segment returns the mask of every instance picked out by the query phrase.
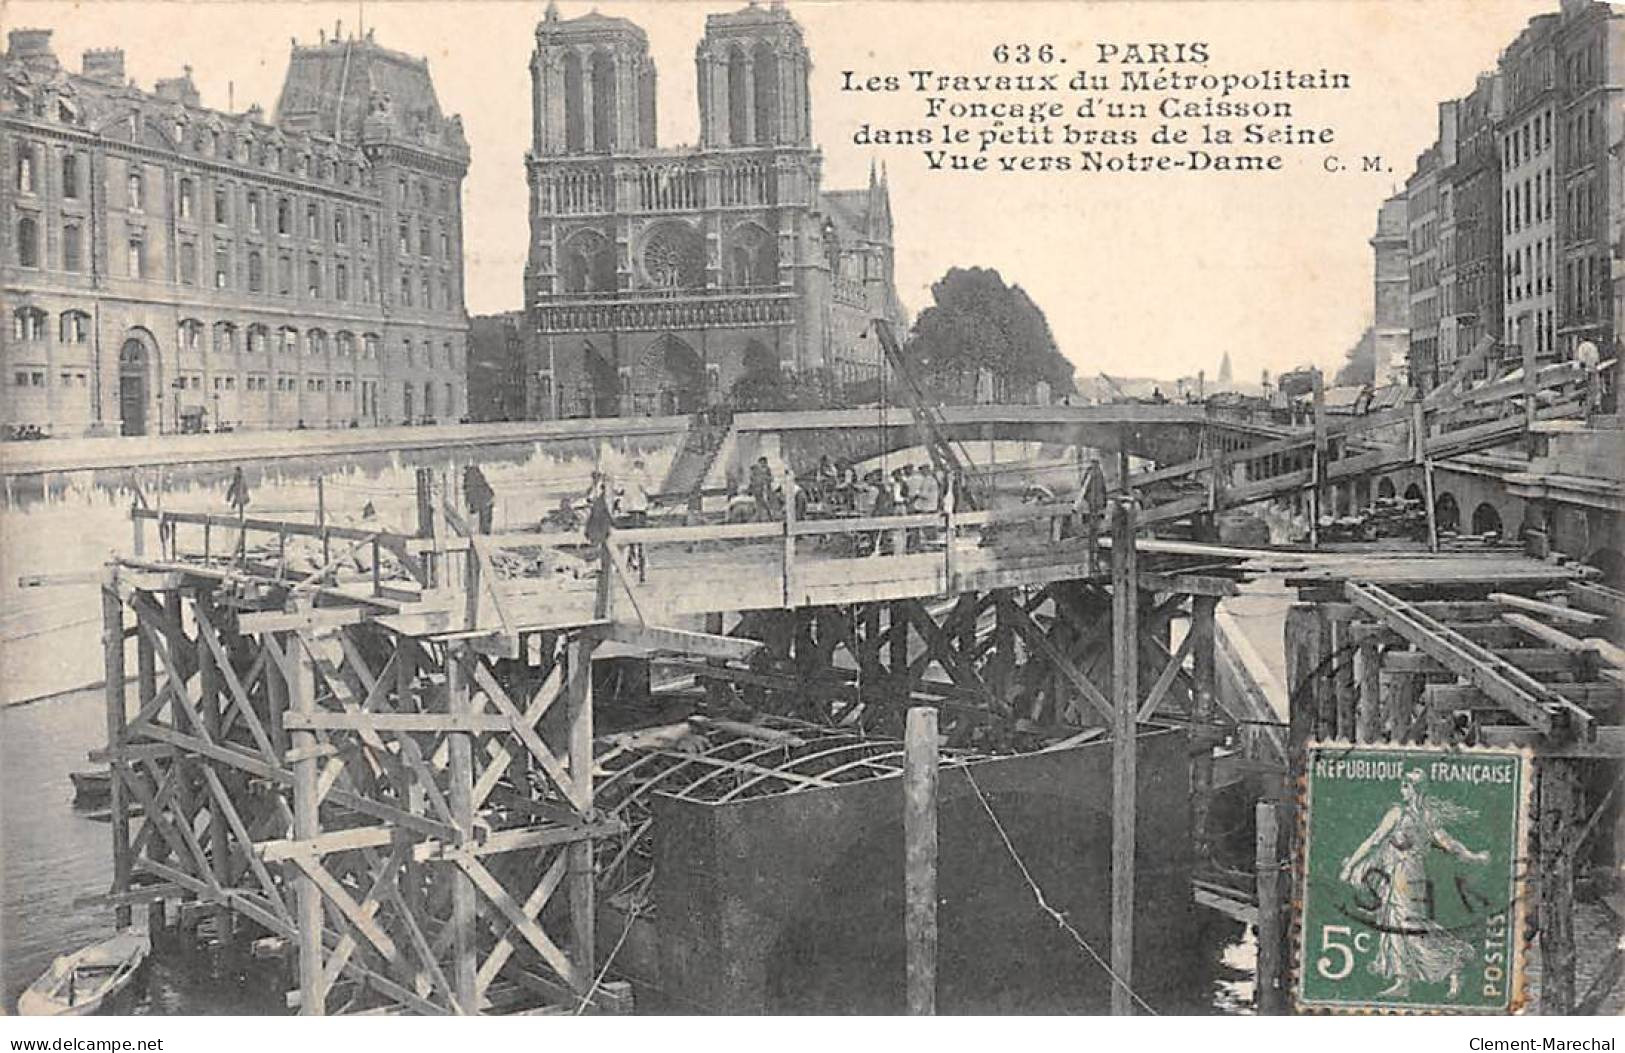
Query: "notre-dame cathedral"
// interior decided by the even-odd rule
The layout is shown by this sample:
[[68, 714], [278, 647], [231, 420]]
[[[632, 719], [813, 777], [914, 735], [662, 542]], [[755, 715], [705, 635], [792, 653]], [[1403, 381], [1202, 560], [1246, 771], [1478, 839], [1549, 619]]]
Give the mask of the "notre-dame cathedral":
[[901, 327], [904, 313], [895, 291], [892, 222], [886, 181], [872, 171], [864, 189], [827, 191], [821, 188], [821, 153], [814, 144], [808, 86], [810, 60], [799, 26], [778, 2], [709, 17], [696, 51], [700, 144], [662, 149], [657, 142], [657, 79], [644, 30], [627, 20], [594, 12], [565, 20], [552, 3], [538, 26], [532, 64], [532, 144], [526, 159], [531, 239], [525, 276], [528, 416], [563, 417], [688, 413], [725, 400], [740, 377], [773, 369], [837, 392], [878, 376], [884, 357], [868, 322], [878, 315]]

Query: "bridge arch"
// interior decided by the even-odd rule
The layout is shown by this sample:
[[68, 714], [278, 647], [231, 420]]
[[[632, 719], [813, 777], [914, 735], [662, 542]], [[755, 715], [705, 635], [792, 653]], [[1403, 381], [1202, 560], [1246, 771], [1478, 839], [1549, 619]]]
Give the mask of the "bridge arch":
[[1454, 495], [1447, 491], [1439, 494], [1436, 499], [1434, 509], [1437, 528], [1440, 532], [1459, 532], [1461, 524], [1461, 513], [1459, 505]]
[[1471, 532], [1476, 535], [1493, 534], [1504, 537], [1504, 529], [1501, 515], [1494, 505], [1486, 501], [1480, 503], [1473, 511], [1471, 522]]
[[1396, 494], [1396, 487], [1392, 479], [1385, 476], [1380, 479], [1377, 485], [1377, 495], [1379, 499], [1393, 499]]
[[1405, 501], [1420, 502], [1424, 500], [1424, 493], [1420, 483], [1411, 483], [1404, 492], [1404, 497]]

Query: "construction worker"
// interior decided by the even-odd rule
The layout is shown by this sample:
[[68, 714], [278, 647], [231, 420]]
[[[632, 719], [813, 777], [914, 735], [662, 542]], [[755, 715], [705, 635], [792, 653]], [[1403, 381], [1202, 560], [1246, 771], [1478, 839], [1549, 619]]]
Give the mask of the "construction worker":
[[585, 537], [595, 554], [600, 554], [613, 528], [613, 521], [609, 506], [608, 479], [602, 472], [593, 471], [587, 496], [588, 512], [584, 528]]
[[463, 478], [464, 497], [467, 509], [476, 516], [478, 533], [485, 535], [490, 534], [492, 529], [495, 495], [478, 465], [470, 464], [465, 467]]
[[[618, 501], [624, 527], [631, 529], [647, 527], [650, 503], [649, 486], [643, 460], [635, 459], [631, 470], [617, 489]], [[646, 580], [646, 571], [643, 546], [638, 544], [628, 544], [628, 566], [636, 566], [640, 583]]]
[[1584, 370], [1583, 380], [1585, 399], [1585, 410], [1588, 417], [1598, 412], [1602, 401], [1602, 388], [1600, 372], [1600, 352], [1595, 342], [1588, 340], [1582, 342], [1575, 348], [1575, 360]]
[[749, 491], [757, 506], [757, 520], [769, 520], [775, 518], [772, 500], [772, 473], [766, 456], [761, 456], [751, 466], [749, 476]]
[[246, 507], [250, 502], [249, 490], [241, 466], [233, 469], [233, 475], [226, 494], [226, 501], [240, 520], [244, 516]]
[[1092, 574], [1097, 560], [1098, 536], [1103, 524], [1102, 518], [1106, 505], [1106, 483], [1098, 460], [1092, 458], [1084, 467], [1080, 487], [1073, 504], [1071, 519], [1071, 531], [1073, 536], [1082, 535], [1086, 540], [1088, 565]]

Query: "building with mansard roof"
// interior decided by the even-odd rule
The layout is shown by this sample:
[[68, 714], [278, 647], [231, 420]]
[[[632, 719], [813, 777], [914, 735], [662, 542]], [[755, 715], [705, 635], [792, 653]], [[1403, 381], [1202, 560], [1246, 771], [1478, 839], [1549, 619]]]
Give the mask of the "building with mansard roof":
[[873, 171], [864, 189], [825, 191], [821, 179], [822, 156], [814, 141], [808, 83], [810, 60], [800, 27], [780, 3], [709, 16], [696, 52], [700, 134], [698, 146], [661, 148], [657, 139], [657, 75], [642, 28], [595, 12], [565, 19], [551, 3], [537, 28], [532, 63], [532, 143], [526, 158], [531, 238], [525, 277], [528, 415], [542, 417], [680, 413], [725, 401], [741, 378], [778, 371], [836, 395], [878, 378], [885, 358], [869, 324], [878, 315], [901, 327], [905, 316], [895, 290], [892, 216], [884, 174]]
[[163, 433], [182, 430], [347, 427], [462, 418], [466, 412], [461, 186], [470, 159], [459, 118], [442, 113], [425, 60], [386, 50], [367, 36], [294, 43], [277, 110], [230, 113], [204, 107], [188, 72], [145, 91], [126, 79], [122, 50], [90, 50], [77, 74], [64, 68], [52, 50], [49, 29], [18, 29], [0, 61], [0, 120], [4, 175], [0, 182], [0, 277], [8, 337], [0, 351], [0, 422], [12, 433], [28, 425], [54, 435]]

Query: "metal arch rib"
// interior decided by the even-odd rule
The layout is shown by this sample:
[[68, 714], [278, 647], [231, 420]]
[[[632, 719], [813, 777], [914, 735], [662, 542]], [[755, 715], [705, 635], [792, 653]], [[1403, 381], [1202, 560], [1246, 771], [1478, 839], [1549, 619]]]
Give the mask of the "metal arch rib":
[[889, 744], [870, 739], [855, 738], [849, 740], [842, 745], [797, 757], [776, 772], [760, 775], [744, 782], [718, 799], [717, 803], [724, 803], [735, 799], [764, 780], [772, 774], [795, 782], [798, 773], [793, 770], [811, 762], [864, 748], [883, 747]]

